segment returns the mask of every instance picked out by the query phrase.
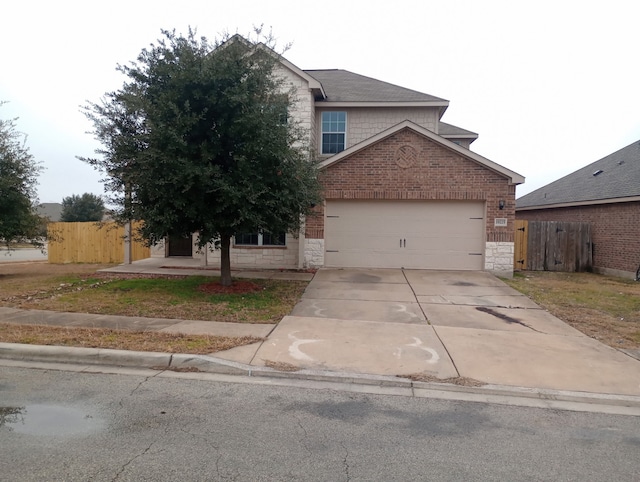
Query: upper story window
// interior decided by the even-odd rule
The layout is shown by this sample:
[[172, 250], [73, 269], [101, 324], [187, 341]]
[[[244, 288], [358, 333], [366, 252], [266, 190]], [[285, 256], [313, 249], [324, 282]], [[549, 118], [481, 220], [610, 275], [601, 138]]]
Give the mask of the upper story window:
[[322, 112], [322, 154], [335, 154], [344, 150], [345, 149], [346, 129], [346, 112], [338, 111], [329, 111], [327, 112]]

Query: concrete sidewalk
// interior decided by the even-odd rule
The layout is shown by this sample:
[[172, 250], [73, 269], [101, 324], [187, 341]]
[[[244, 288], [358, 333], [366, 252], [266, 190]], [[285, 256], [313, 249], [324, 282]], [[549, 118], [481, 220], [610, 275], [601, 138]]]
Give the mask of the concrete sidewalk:
[[[153, 319], [51, 312], [0, 308], [0, 320], [21, 323], [119, 328], [229, 336], [249, 335], [266, 338], [265, 342], [236, 348], [207, 357], [183, 356], [184, 363], [206, 366], [206, 370], [228, 372], [230, 365], [240, 373], [271, 366], [301, 369], [300, 376], [316, 373], [348, 374], [377, 383], [390, 383], [391, 377], [412, 375], [440, 379], [464, 377], [495, 386], [510, 386], [520, 390], [566, 390], [583, 393], [640, 396], [640, 361], [587, 337], [541, 309], [530, 300], [486, 272], [447, 272], [416, 270], [342, 270], [322, 269], [315, 274], [280, 271], [237, 271], [233, 277], [287, 279], [313, 279], [295, 309], [277, 325], [220, 323], [191, 320]], [[156, 259], [107, 269], [111, 272], [156, 274], [215, 275], [216, 270], [200, 268], [196, 260]], [[20, 357], [19, 352], [0, 347], [0, 356]]]
[[[211, 266], [203, 266], [200, 259], [185, 257], [174, 257], [170, 258], [148, 258], [134, 262], [130, 264], [123, 264], [100, 270], [98, 271], [107, 273], [140, 274], [179, 275], [192, 276], [220, 276], [220, 272], [219, 268]], [[232, 278], [255, 279], [271, 279], [288, 280], [309, 281], [314, 277], [313, 273], [287, 270], [256, 270], [241, 269], [237, 270], [232, 270]]]

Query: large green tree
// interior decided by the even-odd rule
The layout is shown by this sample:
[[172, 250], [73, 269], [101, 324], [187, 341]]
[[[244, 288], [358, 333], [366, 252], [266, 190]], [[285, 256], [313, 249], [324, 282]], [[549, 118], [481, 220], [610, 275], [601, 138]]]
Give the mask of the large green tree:
[[101, 197], [90, 193], [85, 193], [81, 195], [73, 195], [63, 198], [62, 204], [61, 221], [66, 222], [79, 222], [102, 221], [105, 211], [104, 202]]
[[0, 120], [0, 242], [8, 246], [12, 243], [28, 241], [39, 246], [43, 245], [39, 239], [41, 221], [36, 212], [37, 200], [35, 189], [37, 178], [41, 168], [30, 153], [26, 144], [26, 136], [18, 131], [16, 127], [16, 119]]
[[186, 236], [196, 232], [200, 248], [212, 242], [221, 249], [222, 285], [231, 285], [229, 243], [235, 234], [251, 232], [296, 232], [300, 227], [302, 215], [311, 214], [311, 207], [320, 201], [320, 188], [315, 161], [308, 146], [309, 135], [287, 114], [296, 99], [276, 70], [278, 60], [271, 37], [259, 36], [255, 43], [237, 35], [212, 44], [205, 38], [197, 38], [191, 30], [186, 37], [163, 31], [163, 38], [142, 51], [137, 60], [118, 69], [128, 77], [123, 87], [106, 95], [100, 103], [89, 103], [84, 112], [93, 122], [96, 136], [103, 146], [99, 158], [83, 159], [107, 174], [107, 186], [119, 208], [117, 215], [120, 219], [140, 219], [145, 222], [140, 234], [149, 242], [156, 243], [170, 235]]

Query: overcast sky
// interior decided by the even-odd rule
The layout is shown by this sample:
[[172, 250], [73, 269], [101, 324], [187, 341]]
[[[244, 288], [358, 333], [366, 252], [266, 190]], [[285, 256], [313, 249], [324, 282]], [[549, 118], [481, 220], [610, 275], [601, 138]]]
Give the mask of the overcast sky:
[[280, 44], [293, 43], [285, 57], [302, 69], [341, 68], [450, 100], [450, 105], [442, 120], [480, 134], [472, 146], [474, 151], [526, 177], [526, 183], [517, 188], [518, 197], [640, 139], [640, 1], [540, 0], [535, 2], [503, 1], [362, 0], [310, 2], [282, 0], [181, 0], [112, 0], [105, 2], [58, 0], [22, 0], [3, 3], [0, 12], [0, 43], [1, 47], [0, 100], [10, 101], [0, 108], [0, 118], [19, 117], [18, 129], [28, 134], [29, 151], [45, 166], [38, 185], [40, 202], [60, 202], [66, 195], [87, 193], [104, 194], [99, 174], [75, 156], [91, 156], [97, 144], [88, 133], [91, 127], [78, 108], [87, 101], [98, 101], [105, 92], [119, 88], [125, 79], [114, 68], [135, 59], [141, 50], [159, 38], [161, 28], [186, 33], [190, 25], [212, 41], [223, 32], [247, 34], [255, 24], [271, 27]]

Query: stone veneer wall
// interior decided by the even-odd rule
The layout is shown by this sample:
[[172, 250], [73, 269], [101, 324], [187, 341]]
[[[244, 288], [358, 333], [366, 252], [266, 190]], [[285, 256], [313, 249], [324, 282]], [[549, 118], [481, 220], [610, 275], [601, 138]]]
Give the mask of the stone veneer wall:
[[[292, 235], [287, 234], [285, 247], [234, 247], [232, 242], [230, 253], [231, 264], [232, 268], [257, 268], [280, 269], [298, 269], [298, 253], [299, 239], [294, 238]], [[220, 250], [207, 250], [207, 265], [212, 266], [220, 266]], [[202, 253], [196, 253], [194, 249], [194, 257], [200, 258], [204, 257]]]
[[485, 249], [485, 270], [504, 277], [513, 277], [514, 261], [514, 242], [486, 242]]
[[324, 239], [305, 239], [304, 260], [303, 266], [306, 268], [315, 268], [324, 266]]
[[315, 100], [306, 80], [300, 77], [285, 67], [281, 65], [275, 70], [277, 75], [284, 79], [284, 86], [285, 90], [293, 89], [293, 104], [289, 112], [289, 116], [303, 129], [310, 134], [308, 140], [310, 149], [314, 147], [315, 138], [313, 134], [315, 126]]
[[155, 258], [161, 257], [162, 258], [166, 257], [165, 242], [164, 240], [150, 247], [150, 257]]

